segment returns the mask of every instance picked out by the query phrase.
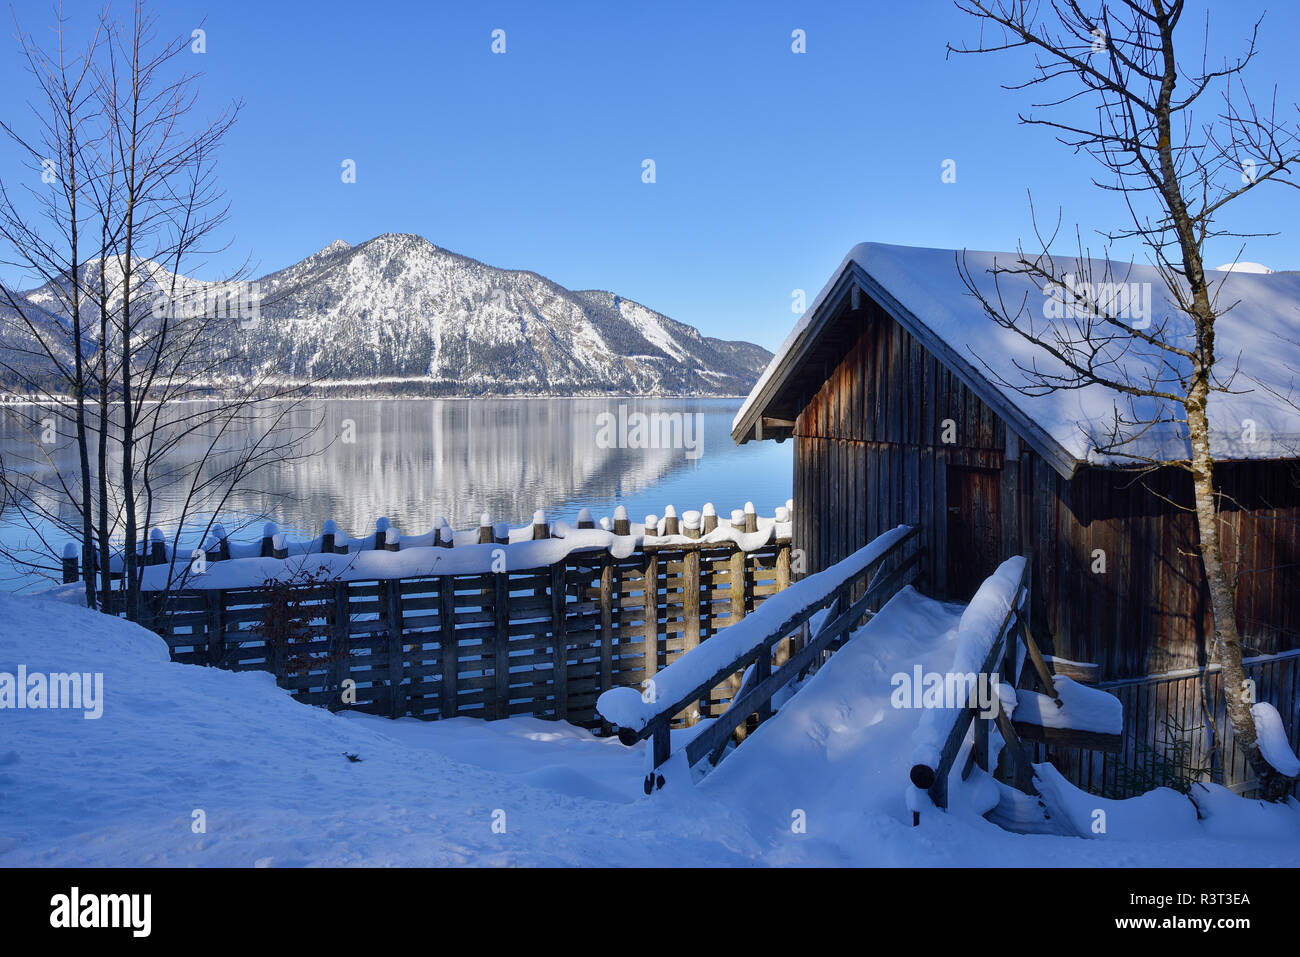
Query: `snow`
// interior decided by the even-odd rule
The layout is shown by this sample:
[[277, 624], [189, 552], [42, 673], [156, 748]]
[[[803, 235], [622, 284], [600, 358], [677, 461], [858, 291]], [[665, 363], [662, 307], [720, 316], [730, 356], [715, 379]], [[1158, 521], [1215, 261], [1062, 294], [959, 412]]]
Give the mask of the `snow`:
[[[939, 338], [957, 349], [991, 392], [997, 392], [1044, 430], [1078, 463], [1131, 464], [1130, 454], [1165, 460], [1187, 456], [1187, 439], [1167, 426], [1129, 434], [1132, 441], [1114, 452], [1104, 449], [1116, 408], [1129, 415], [1128, 402], [1100, 384], [1028, 397], [1015, 389], [1026, 381], [1014, 363], [1032, 364], [1047, 372], [1061, 368], [1041, 350], [989, 319], [961, 282], [955, 258], [963, 255], [970, 273], [985, 296], [994, 296], [990, 266], [1013, 267], [1017, 253], [949, 250], [863, 242], [850, 251], [777, 352], [734, 419], [733, 430], [753, 412], [759, 396], [787, 355], [800, 347], [821, 304], [846, 270], [858, 266]], [[1300, 426], [1297, 421], [1294, 369], [1300, 368], [1300, 341], [1293, 332], [1300, 315], [1300, 274], [1261, 272], [1239, 267], [1212, 275], [1213, 294], [1221, 309], [1233, 307], [1217, 320], [1217, 374], [1225, 380], [1237, 369], [1231, 393], [1215, 392], [1209, 401], [1213, 454], [1222, 459], [1251, 459], [1295, 456], [1300, 448]], [[1186, 346], [1190, 322], [1171, 305], [1157, 269], [1146, 264], [1110, 263], [1113, 281], [1152, 284], [1151, 329], [1171, 314], [1171, 334]], [[1042, 308], [1047, 296], [1026, 277], [1001, 276], [1002, 299], [1013, 308], [1023, 301], [1034, 322], [1036, 332], [1048, 327]], [[1163, 386], [1173, 385], [1170, 370], [1159, 367], [1165, 355], [1154, 347], [1140, 345], [1115, 361], [1133, 381], [1151, 375]], [[1075, 259], [1056, 257], [1056, 271], [1082, 274]], [[1092, 272], [1100, 281], [1105, 264], [1093, 259]], [[1061, 332], [1069, 337], [1066, 320], [1055, 321]], [[1150, 404], [1138, 408], [1139, 414], [1150, 414]]]
[[759, 372], [755, 352], [712, 339], [641, 304], [606, 293], [569, 290], [533, 272], [495, 268], [441, 248], [417, 235], [385, 234], [352, 247], [336, 244], [257, 281], [262, 297], [261, 321], [241, 334], [240, 351], [254, 367], [272, 372], [286, 382], [365, 392], [391, 392], [394, 386], [423, 385], [435, 392], [510, 394], [735, 394]]
[[[727, 524], [694, 538], [682, 534], [663, 536], [663, 523], [655, 516], [647, 516], [645, 524], [630, 523], [628, 536], [613, 535], [602, 517], [600, 529], [579, 529], [558, 520], [551, 528], [551, 539], [533, 540], [533, 524], [512, 528], [506, 523], [493, 523], [485, 512], [480, 527], [491, 527], [494, 542], [479, 544], [479, 528], [455, 532], [445, 525], [420, 535], [401, 535], [385, 518], [376, 521], [376, 534], [352, 540], [331, 521], [324, 531], [334, 530], [336, 547], [347, 546], [347, 554], [321, 554], [323, 536], [305, 541], [288, 541], [272, 522], [265, 526], [264, 535], [272, 539], [276, 549], [287, 549], [288, 558], [261, 557], [262, 542], [228, 542], [231, 560], [209, 562], [200, 574], [191, 569], [189, 555], [166, 549], [171, 563], [145, 567], [141, 575], [144, 590], [164, 590], [169, 587], [203, 590], [254, 587], [272, 579], [288, 579], [304, 575], [346, 582], [527, 570], [555, 564], [576, 551], [606, 550], [616, 558], [625, 558], [642, 545], [733, 544], [748, 552], [791, 537], [792, 524], [758, 516], [756, 531], [747, 533]], [[386, 545], [398, 544], [398, 552], [375, 548], [378, 535]], [[435, 537], [455, 543], [452, 550], [436, 545]], [[544, 511], [534, 514], [534, 523], [544, 523]], [[626, 511], [619, 505], [614, 516], [626, 518]], [[208, 547], [216, 547], [215, 525]], [[497, 559], [504, 554], [504, 566]]]
[[[1005, 561], [983, 582], [962, 614], [958, 625], [953, 659], [942, 670], [943, 674], [962, 675], [979, 675], [1010, 609], [1017, 599], [1025, 564], [1024, 556], [1015, 556]], [[956, 708], [929, 708], [924, 711], [914, 737], [912, 763], [937, 768], [945, 741], [957, 716]]]
[[1262, 264], [1256, 262], [1242, 261], [1243, 262], [1230, 263], [1214, 267], [1214, 271], [1239, 272], [1258, 274], [1270, 274], [1275, 271]]
[[1294, 778], [1300, 775], [1300, 761], [1291, 748], [1281, 716], [1272, 704], [1265, 702], [1258, 702], [1252, 705], [1251, 711], [1256, 727], [1258, 744], [1263, 757], [1273, 768], [1286, 777]]
[[1053, 698], [1025, 689], [1018, 689], [1015, 713], [1019, 721], [1044, 727], [1085, 731], [1108, 734], [1120, 734], [1123, 729], [1123, 706], [1118, 698], [1104, 691], [1082, 685], [1063, 675], [1055, 675], [1054, 680], [1056, 696], [1063, 702], [1060, 708]]
[[[323, 711], [297, 703], [264, 672], [236, 673], [170, 662], [162, 640], [138, 627], [79, 608], [74, 585], [41, 597], [0, 596], [0, 670], [103, 672], [105, 703], [102, 719], [89, 722], [73, 711], [0, 711], [0, 866], [544, 866], [927, 865], [1294, 866], [1300, 859], [1300, 807], [1241, 800], [1220, 789], [1195, 787], [1190, 800], [1170, 793], [1111, 803], [1066, 789], [1065, 803], [1082, 822], [1105, 807], [1111, 826], [1103, 840], [1013, 835], [971, 813], [929, 814], [913, 829], [904, 795], [913, 712], [891, 708], [888, 675], [919, 663], [930, 670], [953, 658], [960, 610], [903, 589], [784, 705], [784, 709], [694, 787], [668, 787], [647, 799], [641, 792], [645, 744], [630, 748], [561, 723], [522, 717], [489, 723], [466, 718], [432, 722]], [[972, 807], [991, 784], [980, 782], [958, 793]], [[195, 833], [195, 811], [204, 812], [206, 832]]]

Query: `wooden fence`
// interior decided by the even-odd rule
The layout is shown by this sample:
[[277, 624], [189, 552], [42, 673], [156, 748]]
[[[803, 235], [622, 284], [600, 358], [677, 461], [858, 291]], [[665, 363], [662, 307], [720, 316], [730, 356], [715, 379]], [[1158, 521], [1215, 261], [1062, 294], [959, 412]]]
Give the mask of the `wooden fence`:
[[[1257, 789], [1252, 772], [1238, 747], [1225, 711], [1220, 667], [1212, 666], [1160, 675], [1104, 682], [1095, 686], [1118, 697], [1125, 707], [1122, 749], [1113, 754], [1036, 743], [1034, 753], [1035, 761], [1050, 760], [1073, 783], [1105, 797], [1127, 798], [1159, 786], [1187, 787], [1193, 781], [1214, 781], [1246, 796], [1255, 796]], [[1246, 675], [1255, 682], [1255, 699], [1273, 704], [1279, 711], [1293, 750], [1300, 751], [1300, 649], [1272, 655], [1244, 659]], [[1290, 793], [1297, 794], [1296, 783]]]
[[[765, 544], [747, 550], [736, 541], [642, 541], [621, 558], [608, 548], [578, 549], [552, 565], [510, 571], [361, 581], [301, 580], [236, 588], [183, 588], [145, 593], [152, 628], [165, 638], [176, 661], [238, 670], [268, 670], [301, 701], [334, 709], [345, 707], [391, 716], [499, 718], [522, 714], [560, 718], [589, 728], [602, 726], [594, 704], [600, 692], [621, 685], [639, 686], [683, 653], [749, 613], [791, 582], [791, 550], [787, 525], [766, 522]], [[721, 687], [702, 707], [706, 716], [723, 711], [735, 688]], [[734, 516], [735, 532], [753, 535], [758, 523], [752, 511]]]

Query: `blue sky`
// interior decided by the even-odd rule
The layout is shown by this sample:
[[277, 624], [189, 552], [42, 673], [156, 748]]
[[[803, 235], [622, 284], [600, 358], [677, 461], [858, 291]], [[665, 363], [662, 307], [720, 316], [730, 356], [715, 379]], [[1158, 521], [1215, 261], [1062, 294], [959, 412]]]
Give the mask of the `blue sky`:
[[[232, 206], [228, 251], [197, 272], [211, 278], [251, 256], [263, 272], [282, 267], [339, 238], [355, 243], [387, 231], [417, 232], [437, 244], [498, 266], [532, 269], [572, 288], [607, 288], [723, 338], [747, 338], [773, 349], [790, 329], [792, 289], [814, 295], [851, 245], [866, 240], [931, 246], [1007, 249], [1029, 234], [1028, 190], [1045, 216], [1080, 223], [1086, 234], [1123, 218], [1118, 204], [1089, 185], [1096, 164], [1015, 121], [1033, 97], [999, 88], [1026, 76], [1026, 54], [945, 59], [945, 41], [974, 40], [977, 25], [944, 0], [897, 3], [671, 3], [194, 2], [175, 0], [159, 7], [163, 31], [187, 33], [205, 19], [207, 53], [193, 56], [203, 74], [200, 105], [214, 111], [234, 97], [246, 104], [220, 160], [219, 174]], [[1269, 9], [1252, 77], [1257, 91], [1278, 84], [1281, 103], [1300, 100], [1294, 49], [1300, 15], [1293, 3]], [[1240, 209], [1250, 228], [1286, 231], [1278, 237], [1251, 240], [1245, 256], [1279, 268], [1300, 268], [1300, 238], [1288, 229], [1300, 207], [1300, 191], [1276, 189]], [[1217, 42], [1236, 50], [1263, 3], [1217, 3], [1212, 26]], [[10, 47], [0, 60], [5, 116], [13, 116], [33, 89]], [[13, 8], [23, 28], [40, 35], [52, 21], [50, 3], [21, 0]], [[806, 30], [807, 53], [791, 53], [791, 31]], [[1225, 242], [1211, 250], [1211, 259], [1233, 259], [1237, 246]], [[506, 31], [506, 54], [490, 52], [494, 28]], [[4, 178], [18, 174], [9, 149], [0, 152]], [[941, 182], [943, 160], [956, 160], [956, 183]], [[341, 182], [343, 160], [356, 161], [356, 183]], [[656, 183], [641, 182], [646, 157], [656, 163]]]

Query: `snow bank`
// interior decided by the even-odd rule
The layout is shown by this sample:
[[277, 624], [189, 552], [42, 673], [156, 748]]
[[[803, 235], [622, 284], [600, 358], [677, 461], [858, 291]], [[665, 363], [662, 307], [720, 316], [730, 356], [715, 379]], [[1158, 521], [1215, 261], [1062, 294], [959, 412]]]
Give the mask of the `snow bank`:
[[1123, 729], [1123, 705], [1117, 697], [1104, 691], [1082, 685], [1063, 675], [1055, 675], [1054, 680], [1055, 690], [1063, 705], [1059, 708], [1053, 698], [1025, 689], [1017, 689], [1016, 720], [1043, 727], [1076, 730], [1108, 734], [1120, 734]]
[[1286, 777], [1294, 778], [1300, 775], [1300, 763], [1290, 745], [1280, 714], [1272, 704], [1265, 702], [1258, 702], [1252, 706], [1251, 711], [1256, 727], [1258, 745], [1264, 758], [1273, 768]]
[[[669, 788], [647, 799], [641, 793], [645, 744], [629, 748], [562, 723], [522, 717], [492, 722], [463, 718], [431, 722], [326, 711], [297, 703], [265, 673], [224, 671], [169, 662], [163, 640], [137, 626], [74, 606], [72, 586], [58, 592], [67, 601], [0, 594], [0, 671], [103, 672], [105, 705], [99, 721], [60, 710], [0, 710], [0, 866], [665, 866], [799, 865], [804, 866], [1294, 866], [1300, 859], [1300, 805], [1245, 801], [1218, 787], [1192, 788], [1201, 823], [1186, 798], [1130, 816], [1127, 803], [1082, 799], [1076, 810], [1085, 824], [1096, 806], [1110, 810], [1106, 840], [1010, 835], [980, 818], [932, 814], [914, 829], [898, 786], [906, 778], [915, 712], [891, 707], [889, 675], [919, 662], [929, 670], [951, 661], [958, 618], [954, 610], [904, 587], [780, 710], [696, 788]], [[196, 812], [202, 812], [206, 829], [195, 834]]]
[[909, 526], [901, 525], [885, 533], [836, 565], [808, 577], [769, 597], [754, 612], [682, 655], [652, 678], [653, 684], [642, 692], [632, 688], [615, 688], [604, 692], [597, 701], [597, 709], [605, 718], [622, 728], [640, 731], [666, 707], [676, 704], [721, 670], [753, 650], [785, 622], [807, 607], [827, 600], [846, 581], [870, 566], [911, 530]]
[[1170, 788], [1158, 788], [1141, 795], [1121, 800], [1106, 799], [1077, 788], [1064, 778], [1056, 768], [1049, 764], [1038, 764], [1034, 766], [1036, 785], [1050, 807], [1067, 818], [1078, 834], [1118, 841], [1156, 841], [1200, 837], [1203, 833], [1198, 822], [1196, 806], [1185, 796]]

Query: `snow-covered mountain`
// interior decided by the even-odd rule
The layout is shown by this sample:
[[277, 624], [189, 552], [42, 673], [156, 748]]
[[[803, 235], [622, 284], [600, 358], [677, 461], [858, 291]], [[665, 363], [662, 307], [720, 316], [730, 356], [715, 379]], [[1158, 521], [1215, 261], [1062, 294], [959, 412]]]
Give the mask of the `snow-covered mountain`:
[[[571, 291], [533, 272], [496, 268], [441, 248], [414, 234], [385, 234], [353, 247], [340, 239], [294, 265], [260, 278], [253, 288], [260, 299], [260, 317], [212, 324], [221, 341], [212, 343], [213, 355], [229, 357], [219, 365], [231, 376], [281, 377], [330, 394], [490, 395], [535, 394], [741, 395], [747, 393], [772, 356], [754, 343], [714, 339], [635, 302], [605, 291]], [[176, 276], [150, 262], [135, 281], [140, 306], [150, 308], [155, 298], [173, 291], [199, 303], [207, 291], [229, 288]], [[50, 283], [22, 295], [56, 323], [70, 300], [66, 284]], [[2, 322], [2, 340], [27, 338], [22, 322]], [[121, 270], [108, 264], [110, 297], [120, 300]], [[97, 285], [97, 264], [83, 266], [82, 289]]]
[[262, 370], [273, 369], [289, 377], [314, 382], [318, 388], [438, 394], [586, 394], [599, 393], [735, 395], [747, 392], [771, 357], [757, 344], [716, 340], [637, 303], [603, 291], [571, 291], [535, 273], [495, 268], [449, 251], [413, 234], [385, 234], [353, 247], [340, 240], [296, 264], [260, 279], [261, 320], [241, 331], [240, 351]]

